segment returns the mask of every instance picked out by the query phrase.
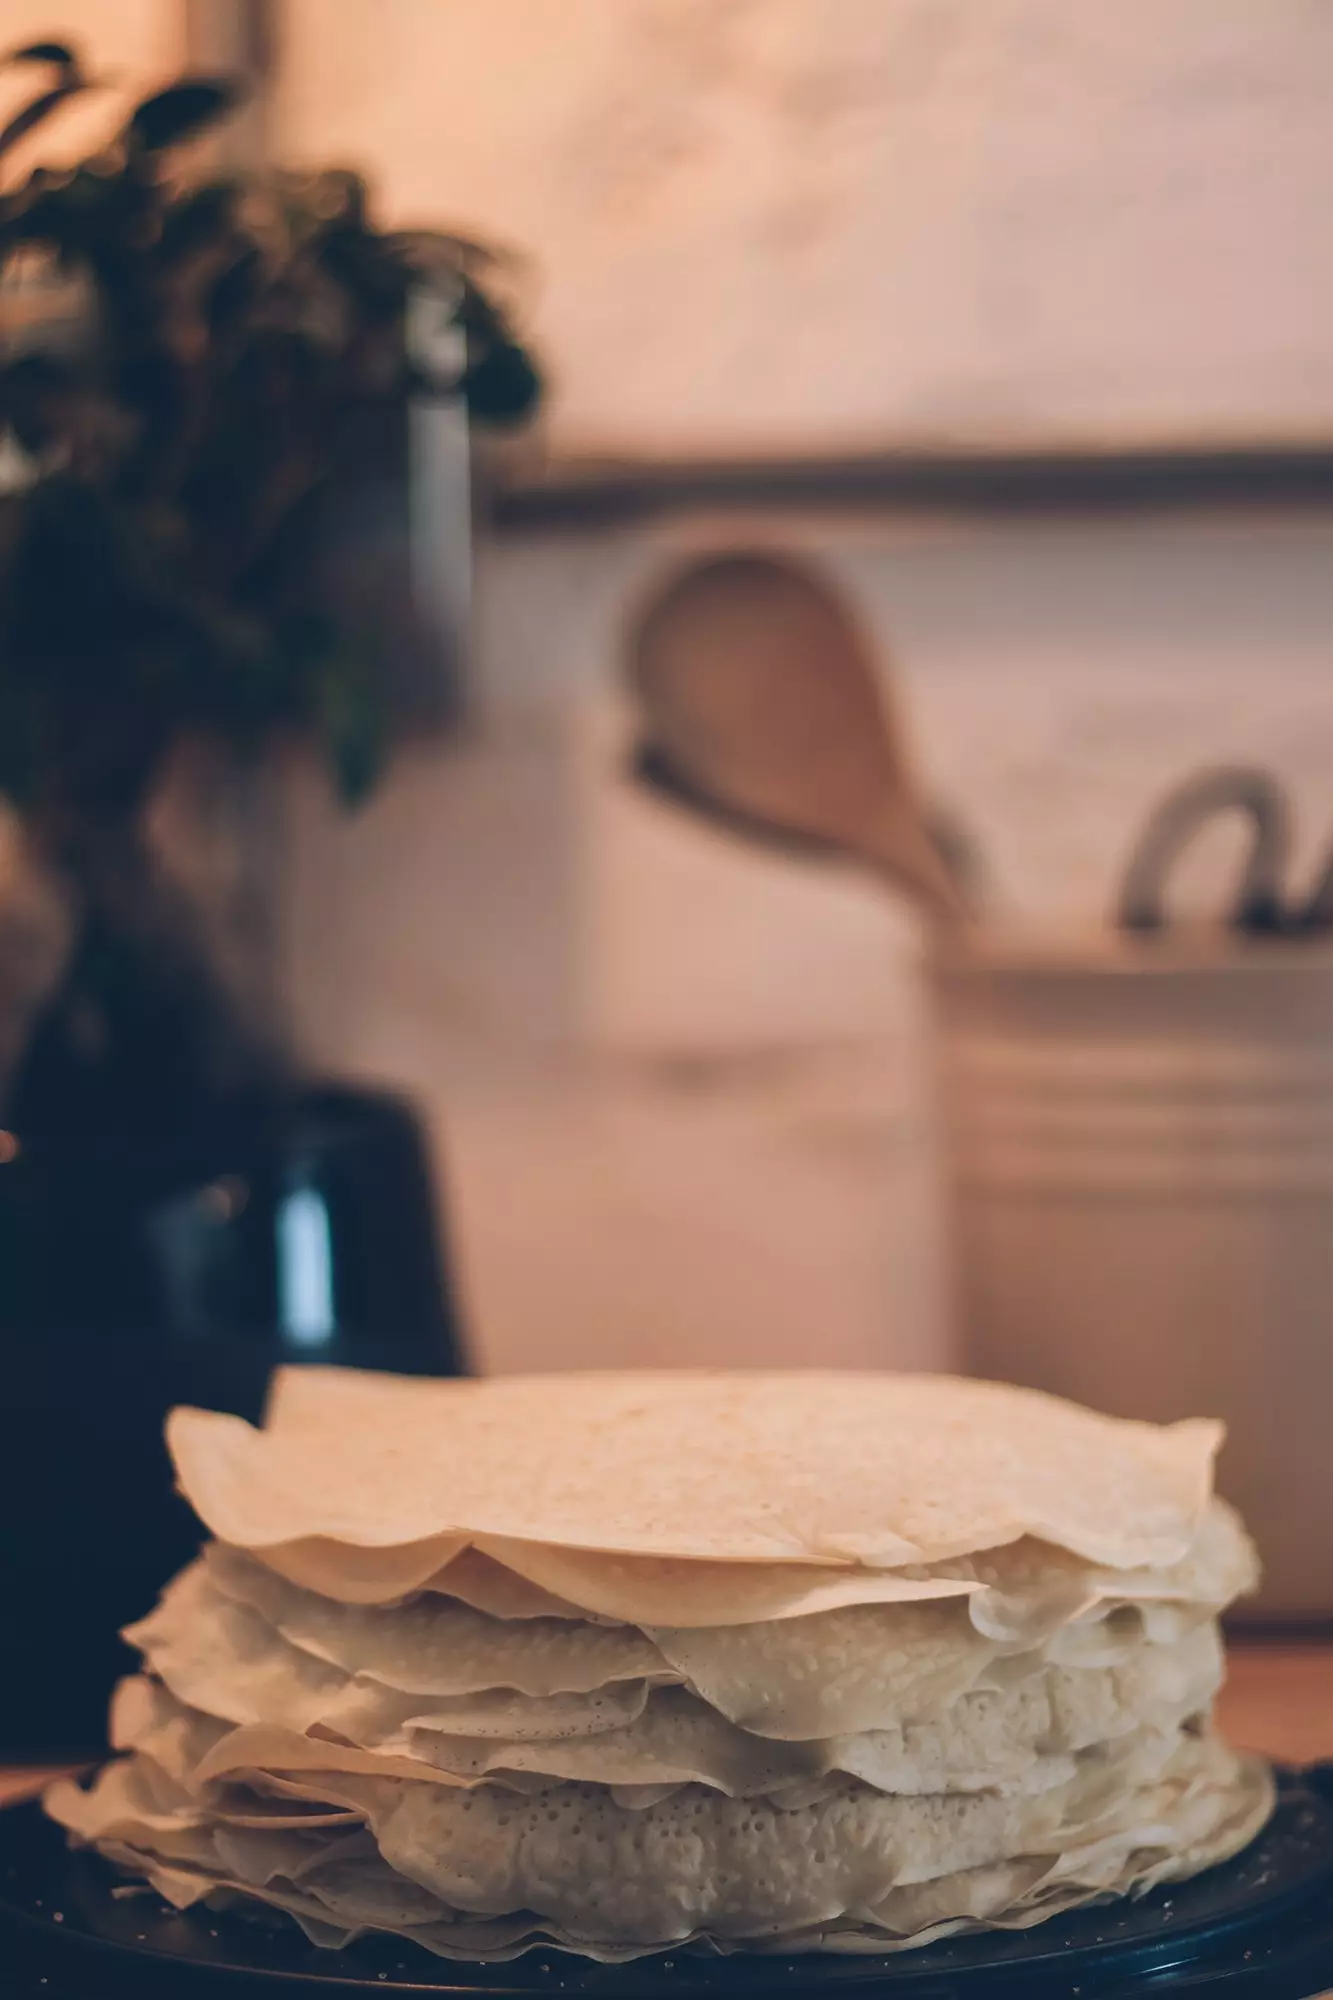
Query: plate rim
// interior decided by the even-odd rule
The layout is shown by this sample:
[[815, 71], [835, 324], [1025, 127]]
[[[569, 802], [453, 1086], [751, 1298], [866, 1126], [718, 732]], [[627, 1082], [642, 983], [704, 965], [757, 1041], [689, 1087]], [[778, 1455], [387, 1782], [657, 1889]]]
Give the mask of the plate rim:
[[[277, 1987], [336, 1994], [383, 1991], [389, 1994], [470, 1996], [470, 2000], [532, 2000], [537, 1993], [559, 1991], [561, 1965], [579, 1980], [591, 1979], [611, 2000], [617, 1974], [648, 1975], [638, 1990], [648, 2000], [654, 1971], [661, 1974], [672, 1947], [619, 1966], [590, 1961], [551, 1944], [537, 1944], [512, 1962], [436, 1961], [441, 1977], [388, 1976], [371, 1967], [348, 1967], [343, 1951], [325, 1968], [246, 1964], [228, 1956], [213, 1961], [72, 1925], [67, 1929], [50, 1914], [25, 1907], [0, 1875], [0, 1942], [6, 1930], [78, 1957], [114, 1959], [124, 1965], [147, 1961], [155, 1967], [223, 1974], [239, 1981], [257, 1976]], [[941, 1963], [932, 1944], [908, 1954], [795, 1954], [737, 1953], [698, 1961], [723, 1978], [692, 1990], [711, 1995], [725, 1992], [726, 1967], [735, 1967], [739, 1992], [745, 1975], [764, 1970], [796, 1999], [822, 1985], [853, 2000], [879, 1979], [909, 1995], [925, 1979], [961, 1978], [971, 1974], [1050, 1977], [1073, 1960], [1085, 1959], [1089, 1970], [1151, 1949], [1154, 1940], [1144, 1937], [1097, 1939], [1081, 1946], [1052, 1940], [1043, 1950], [1041, 1925], [1024, 1932], [996, 1933], [1003, 1941], [1032, 1939], [1035, 1948], [964, 1965]], [[1312, 1948], [1329, 1950], [1328, 1981], [1333, 1976], [1333, 1761], [1298, 1769], [1278, 1767], [1279, 1797], [1274, 1819], [1247, 1849], [1221, 1868], [1242, 1861], [1289, 1810], [1313, 1799], [1328, 1816], [1328, 1857], [1303, 1879], [1277, 1889], [1270, 1902], [1211, 1919], [1180, 1918], [1157, 1933], [1161, 1943], [1182, 1942], [1192, 1934], [1203, 1939], [1262, 1925], [1304, 1909], [1325, 1913], [1326, 1936], [1315, 1935]], [[30, 1827], [40, 1839], [58, 1834], [36, 1796], [0, 1809], [0, 1829], [19, 1838]], [[1207, 1980], [1216, 1953], [1201, 1953], [1193, 1963]], [[111, 1868], [92, 1853], [70, 1855], [71, 1862]], [[475, 1972], [495, 1975], [484, 1984], [468, 1976]], [[658, 1989], [665, 1995], [673, 1982], [663, 1978]], [[679, 1981], [682, 1994], [691, 1990], [688, 1980]], [[1161, 1885], [1168, 1892], [1188, 1885]], [[1293, 1940], [1303, 1950], [1311, 1941]]]

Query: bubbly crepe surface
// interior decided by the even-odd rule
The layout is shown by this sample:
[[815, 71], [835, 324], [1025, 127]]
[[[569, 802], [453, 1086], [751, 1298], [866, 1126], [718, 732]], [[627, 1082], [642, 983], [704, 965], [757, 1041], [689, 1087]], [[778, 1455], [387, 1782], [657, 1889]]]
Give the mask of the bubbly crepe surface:
[[1244, 1528], [1211, 1491], [1216, 1425], [1128, 1425], [999, 1385], [920, 1377], [804, 1375], [573, 1376], [429, 1384], [315, 1368], [278, 1376], [263, 1430], [194, 1410], [174, 1412], [169, 1435], [182, 1487], [216, 1538], [127, 1635], [144, 1659], [113, 1704], [114, 1762], [87, 1793], [66, 1781], [47, 1802], [62, 1825], [176, 1903], [255, 1899], [287, 1912], [321, 1945], [384, 1929], [446, 1957], [504, 1959], [542, 1940], [609, 1961], [664, 1947], [857, 1951], [903, 1948], [964, 1927], [1026, 1925], [1073, 1904], [1183, 1877], [1237, 1850], [1267, 1817], [1272, 1785], [1261, 1763], [1236, 1758], [1208, 1728], [1223, 1663], [1216, 1616], [1258, 1573]]

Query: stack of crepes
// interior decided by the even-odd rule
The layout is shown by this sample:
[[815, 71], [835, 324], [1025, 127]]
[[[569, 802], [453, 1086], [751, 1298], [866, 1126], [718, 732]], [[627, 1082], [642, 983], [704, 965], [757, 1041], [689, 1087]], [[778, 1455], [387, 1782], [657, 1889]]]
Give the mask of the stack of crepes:
[[87, 1791], [63, 1782], [47, 1798], [53, 1817], [176, 1904], [251, 1898], [291, 1914], [320, 1945], [389, 1931], [447, 1957], [499, 1960], [544, 1942], [608, 1961], [690, 1942], [730, 1950], [887, 1951], [969, 1928], [1027, 1926], [1058, 1910], [1188, 1876], [1237, 1851], [1264, 1823], [1273, 1797], [1266, 1767], [1231, 1753], [1208, 1725], [1223, 1666], [1216, 1614], [1256, 1579], [1252, 1547], [1211, 1484], [1218, 1426], [1194, 1421], [1165, 1428], [1104, 1418], [1044, 1396], [977, 1381], [872, 1375], [597, 1375], [434, 1383], [302, 1368], [277, 1377], [264, 1428], [189, 1408], [174, 1412], [168, 1433], [181, 1487], [215, 1538], [129, 1635], [145, 1664], [113, 1702], [114, 1760]]

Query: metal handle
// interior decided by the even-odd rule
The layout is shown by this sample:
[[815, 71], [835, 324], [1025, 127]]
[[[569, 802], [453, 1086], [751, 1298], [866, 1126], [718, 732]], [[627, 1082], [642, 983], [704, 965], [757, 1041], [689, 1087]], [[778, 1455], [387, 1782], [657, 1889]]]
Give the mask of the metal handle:
[[1333, 930], [1333, 850], [1330, 851], [1321, 866], [1306, 900], [1293, 919], [1293, 927], [1304, 935], [1323, 933]]
[[1198, 773], [1168, 794], [1151, 813], [1132, 852], [1122, 880], [1116, 920], [1121, 929], [1138, 932], [1157, 932], [1168, 922], [1163, 901], [1170, 874], [1183, 851], [1209, 820], [1224, 812], [1235, 811], [1249, 819], [1252, 831], [1249, 851], [1235, 903], [1226, 921], [1234, 928], [1253, 933], [1276, 934], [1288, 928], [1282, 886], [1291, 842], [1290, 815], [1285, 793], [1271, 774], [1257, 768], [1221, 766]]

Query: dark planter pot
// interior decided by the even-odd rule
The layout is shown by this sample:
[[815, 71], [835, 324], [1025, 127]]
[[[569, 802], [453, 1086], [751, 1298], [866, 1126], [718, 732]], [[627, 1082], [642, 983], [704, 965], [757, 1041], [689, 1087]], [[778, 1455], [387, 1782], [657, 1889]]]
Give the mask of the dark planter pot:
[[0, 1165], [0, 1339], [3, 1418], [0, 1473], [0, 1757], [94, 1754], [103, 1744], [110, 1685], [133, 1661], [115, 1633], [150, 1606], [163, 1582], [197, 1547], [201, 1530], [174, 1492], [161, 1432], [167, 1409], [184, 1401], [256, 1419], [275, 1364], [320, 1362], [427, 1375], [464, 1372], [458, 1328], [445, 1279], [428, 1160], [415, 1116], [394, 1097], [334, 1086], [296, 1093], [280, 1105], [228, 1109], [175, 1140], [106, 1139], [25, 1145]]

